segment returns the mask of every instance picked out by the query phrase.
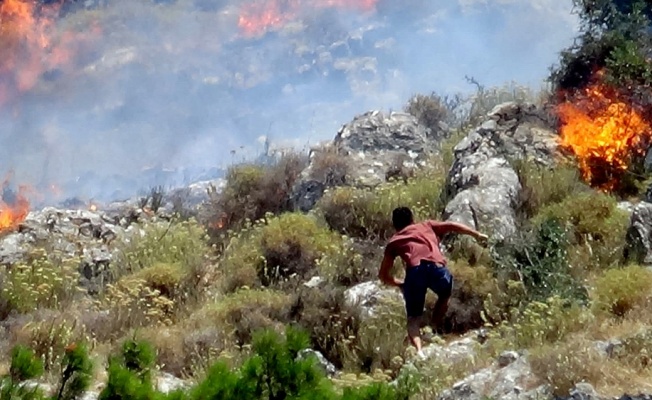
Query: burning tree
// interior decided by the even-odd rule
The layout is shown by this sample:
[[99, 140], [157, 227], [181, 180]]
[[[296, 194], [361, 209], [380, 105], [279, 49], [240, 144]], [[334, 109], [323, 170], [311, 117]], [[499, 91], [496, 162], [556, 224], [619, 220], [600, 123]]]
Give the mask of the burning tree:
[[582, 22], [580, 36], [576, 44], [562, 52], [559, 66], [553, 70], [550, 77], [556, 93], [557, 111], [561, 123], [560, 144], [571, 151], [577, 156], [584, 177], [592, 186], [625, 194], [637, 190], [636, 182], [641, 180], [642, 165], [652, 137], [652, 25], [652, 4], [648, 2], [628, 0], [573, 0]]

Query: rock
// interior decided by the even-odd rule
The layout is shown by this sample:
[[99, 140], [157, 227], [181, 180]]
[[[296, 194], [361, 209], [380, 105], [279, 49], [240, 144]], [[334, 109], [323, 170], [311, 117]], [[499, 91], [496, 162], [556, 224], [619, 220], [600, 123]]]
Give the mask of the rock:
[[612, 339], [605, 341], [596, 341], [595, 346], [596, 350], [602, 355], [608, 357], [613, 357], [623, 346], [623, 342], [618, 339]]
[[346, 302], [350, 305], [359, 307], [361, 312], [361, 317], [369, 317], [374, 315], [375, 308], [383, 298], [392, 299], [399, 301], [403, 301], [401, 293], [395, 290], [388, 288], [383, 288], [376, 282], [371, 281], [358, 284], [346, 290], [344, 294]]
[[498, 367], [503, 368], [509, 365], [515, 361], [519, 358], [519, 354], [517, 352], [513, 351], [506, 351], [502, 353], [501, 353], [498, 359]]
[[450, 200], [445, 208], [444, 219], [460, 222], [477, 229], [488, 232], [498, 240], [508, 238], [516, 232], [515, 210], [519, 205], [519, 194], [521, 187], [518, 177], [508, 160], [517, 159], [531, 159], [541, 164], [550, 165], [554, 163], [554, 156], [557, 150], [556, 133], [538, 109], [532, 104], [519, 104], [511, 102], [498, 105], [487, 116], [487, 120], [479, 127], [470, 132], [454, 149], [455, 158], [447, 179], [446, 195]]
[[630, 224], [627, 233], [627, 245], [625, 251], [625, 257], [630, 260], [645, 265], [652, 265], [652, 203], [644, 202], [634, 205], [630, 218]]
[[308, 281], [303, 284], [305, 286], [309, 288], [313, 288], [317, 287], [322, 283], [326, 281], [322, 278], [318, 276], [314, 276]]
[[190, 386], [187, 382], [172, 375], [168, 373], [162, 372], [156, 377], [156, 386], [157, 390], [163, 393], [168, 393], [175, 390], [180, 389], [184, 389]]
[[424, 353], [428, 359], [435, 359], [439, 362], [449, 364], [455, 364], [474, 357], [476, 353], [476, 348], [479, 344], [474, 337], [468, 337], [453, 341], [444, 345], [431, 344], [423, 348]]
[[570, 391], [570, 396], [567, 400], [600, 400], [601, 398], [597, 393], [593, 386], [587, 383], [577, 383]]
[[[296, 208], [305, 212], [313, 208], [326, 189], [333, 186], [346, 185], [361, 187], [373, 187], [386, 181], [388, 176], [394, 175], [396, 167], [411, 169], [426, 165], [429, 155], [437, 153], [442, 132], [433, 133], [418, 122], [417, 118], [409, 114], [396, 112], [386, 113], [379, 111], [370, 111], [355, 117], [351, 122], [342, 126], [332, 142], [313, 148], [310, 153], [310, 162], [293, 190], [293, 199]], [[336, 174], [325, 173], [317, 167], [317, 159], [320, 153], [329, 152], [337, 158], [346, 166], [338, 167]], [[345, 176], [338, 176], [345, 172]]]
[[338, 372], [335, 366], [326, 359], [323, 354], [319, 352], [312, 349], [304, 349], [299, 352], [298, 357], [300, 359], [304, 359], [312, 356], [316, 357], [318, 365], [322, 368], [325, 373], [330, 377], [336, 376]]
[[456, 383], [449, 389], [443, 392], [439, 400], [483, 400], [489, 398], [511, 400], [551, 398], [549, 387], [543, 385], [534, 377], [529, 364], [525, 356], [520, 356], [510, 364], [502, 368], [496, 363], [490, 367], [484, 368]]

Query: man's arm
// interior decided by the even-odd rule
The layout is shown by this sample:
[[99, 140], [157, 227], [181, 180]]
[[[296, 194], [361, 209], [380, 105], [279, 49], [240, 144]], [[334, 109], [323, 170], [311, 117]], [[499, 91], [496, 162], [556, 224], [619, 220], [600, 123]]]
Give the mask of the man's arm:
[[403, 283], [403, 281], [395, 278], [390, 275], [390, 272], [393, 266], [394, 262], [394, 258], [386, 250], [380, 267], [378, 276], [381, 282], [387, 285], [392, 286], [400, 287]]
[[479, 242], [486, 244], [488, 237], [484, 234], [475, 230], [463, 224], [455, 222], [449, 221], [430, 221], [430, 225], [435, 233], [439, 236], [441, 236], [447, 233], [454, 233], [468, 235], [473, 237]]

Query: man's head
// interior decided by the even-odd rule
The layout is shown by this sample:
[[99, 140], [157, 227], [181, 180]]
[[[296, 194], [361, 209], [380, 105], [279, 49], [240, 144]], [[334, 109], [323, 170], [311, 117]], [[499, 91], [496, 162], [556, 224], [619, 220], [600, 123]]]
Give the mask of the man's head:
[[398, 207], [393, 210], [392, 216], [392, 220], [394, 228], [399, 231], [406, 227], [414, 222], [413, 218], [413, 214], [410, 208], [406, 207]]

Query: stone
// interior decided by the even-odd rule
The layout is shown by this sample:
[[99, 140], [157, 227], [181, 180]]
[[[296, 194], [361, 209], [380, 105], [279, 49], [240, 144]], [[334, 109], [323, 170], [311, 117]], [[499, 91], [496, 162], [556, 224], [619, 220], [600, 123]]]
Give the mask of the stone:
[[498, 367], [503, 368], [509, 365], [514, 362], [518, 359], [519, 355], [517, 352], [513, 351], [506, 351], [502, 353], [501, 353], [498, 358]]
[[506, 239], [517, 232], [515, 210], [520, 204], [519, 194], [521, 187], [518, 177], [509, 160], [530, 159], [542, 165], [553, 165], [557, 154], [556, 132], [544, 114], [533, 105], [527, 103], [521, 104], [510, 102], [496, 106], [487, 116], [487, 120], [477, 128], [472, 130], [454, 149], [454, 161], [447, 178], [446, 195], [449, 200], [443, 215], [444, 219], [462, 223], [489, 234], [498, 241]]
[[162, 372], [156, 377], [156, 386], [157, 390], [163, 393], [168, 393], [180, 389], [184, 389], [190, 386], [187, 382], [168, 373]]
[[350, 306], [358, 306], [363, 318], [374, 316], [375, 308], [383, 298], [392, 299], [399, 301], [403, 301], [401, 293], [394, 289], [381, 287], [377, 282], [372, 281], [361, 283], [349, 288], [344, 292], [345, 300]]
[[626, 237], [627, 243], [625, 250], [625, 257], [630, 260], [646, 266], [652, 265], [652, 203], [642, 202], [635, 205], [631, 214], [629, 226]]
[[321, 352], [310, 349], [303, 349], [298, 354], [298, 359], [304, 359], [308, 357], [314, 356], [317, 360], [318, 364], [326, 374], [330, 377], [336, 376], [338, 372], [335, 366], [326, 359]]

